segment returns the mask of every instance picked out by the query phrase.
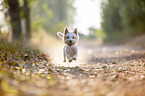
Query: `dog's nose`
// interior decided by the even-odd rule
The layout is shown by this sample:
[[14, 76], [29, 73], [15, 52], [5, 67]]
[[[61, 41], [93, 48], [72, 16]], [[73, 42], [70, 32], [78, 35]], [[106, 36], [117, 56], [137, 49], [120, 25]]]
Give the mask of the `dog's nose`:
[[72, 40], [68, 41], [71, 43], [72, 43]]

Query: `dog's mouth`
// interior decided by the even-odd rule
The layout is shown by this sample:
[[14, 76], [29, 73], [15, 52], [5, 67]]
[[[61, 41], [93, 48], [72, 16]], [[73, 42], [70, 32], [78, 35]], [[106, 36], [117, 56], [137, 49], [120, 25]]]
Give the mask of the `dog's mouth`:
[[69, 43], [66, 45], [70, 46], [74, 45], [74, 43]]
[[74, 44], [70, 43], [67, 45], [71, 46]]

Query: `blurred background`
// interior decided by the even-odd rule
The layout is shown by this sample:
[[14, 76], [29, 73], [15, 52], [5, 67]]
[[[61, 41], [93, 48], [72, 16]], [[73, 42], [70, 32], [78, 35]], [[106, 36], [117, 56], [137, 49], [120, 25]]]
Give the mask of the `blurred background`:
[[[0, 0], [0, 96], [59, 96], [82, 96], [145, 96], [145, 21], [145, 0]], [[64, 44], [62, 39], [57, 36], [57, 32], [63, 32], [66, 26], [70, 30], [77, 28], [80, 38], [78, 43], [79, 49], [77, 60], [70, 63], [63, 63], [63, 48]]]
[[77, 28], [79, 32], [80, 37], [82, 41], [84, 40], [93, 42], [93, 44], [105, 44], [103, 43], [120, 44], [129, 43], [137, 45], [144, 47], [145, 33], [145, 1], [143, 0], [114, 0], [0, 0], [0, 35], [11, 42], [22, 42], [26, 43], [30, 42], [39, 46], [43, 46], [49, 47], [54, 45], [59, 44], [60, 40], [56, 35], [57, 31], [63, 32], [64, 28], [67, 27], [71, 30]]

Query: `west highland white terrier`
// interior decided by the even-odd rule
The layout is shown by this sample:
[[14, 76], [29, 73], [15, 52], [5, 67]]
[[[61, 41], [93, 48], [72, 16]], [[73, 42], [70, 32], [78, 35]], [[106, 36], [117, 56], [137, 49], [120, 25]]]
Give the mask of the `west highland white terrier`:
[[70, 63], [71, 62], [73, 61], [71, 60], [77, 60], [78, 50], [77, 41], [78, 43], [79, 38], [78, 33], [76, 27], [75, 30], [73, 32], [69, 32], [68, 29], [69, 28], [65, 28], [63, 33], [59, 32], [57, 32], [57, 35], [61, 38], [62, 38], [65, 44], [64, 49], [63, 47], [64, 58], [64, 62], [66, 62], [66, 57]]

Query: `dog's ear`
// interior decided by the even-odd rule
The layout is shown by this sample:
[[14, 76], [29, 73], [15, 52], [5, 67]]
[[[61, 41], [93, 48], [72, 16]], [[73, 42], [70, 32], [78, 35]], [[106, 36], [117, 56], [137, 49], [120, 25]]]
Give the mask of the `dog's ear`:
[[67, 26], [64, 30], [64, 34], [68, 33], [69, 32]]
[[75, 28], [74, 32], [77, 36], [78, 35], [77, 28]]

